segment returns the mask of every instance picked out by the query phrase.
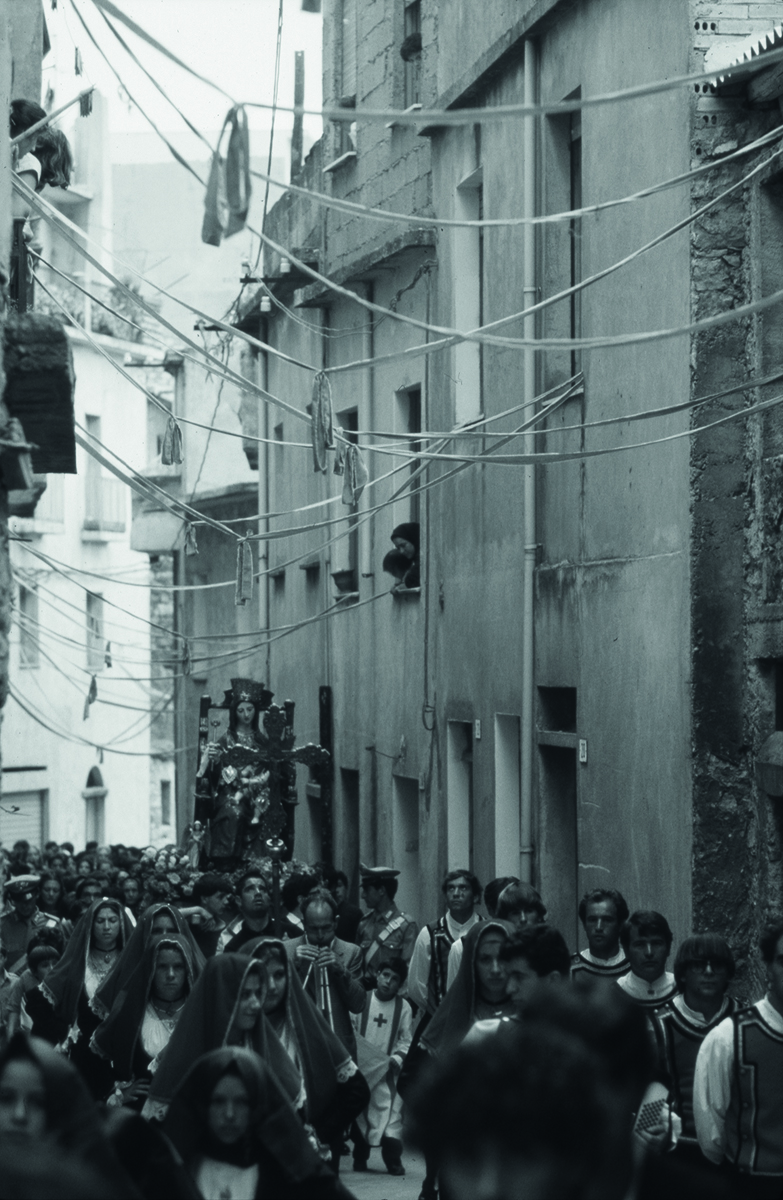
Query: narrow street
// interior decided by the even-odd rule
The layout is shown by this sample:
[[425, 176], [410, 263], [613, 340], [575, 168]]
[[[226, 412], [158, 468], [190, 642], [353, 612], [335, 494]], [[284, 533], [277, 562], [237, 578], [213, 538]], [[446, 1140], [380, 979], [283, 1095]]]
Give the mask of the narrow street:
[[417, 1153], [407, 1150], [403, 1154], [403, 1162], [407, 1174], [403, 1177], [393, 1177], [387, 1174], [381, 1161], [379, 1151], [374, 1151], [370, 1161], [370, 1170], [366, 1172], [353, 1172], [350, 1158], [342, 1159], [341, 1179], [358, 1200], [417, 1200], [424, 1175], [424, 1159]]

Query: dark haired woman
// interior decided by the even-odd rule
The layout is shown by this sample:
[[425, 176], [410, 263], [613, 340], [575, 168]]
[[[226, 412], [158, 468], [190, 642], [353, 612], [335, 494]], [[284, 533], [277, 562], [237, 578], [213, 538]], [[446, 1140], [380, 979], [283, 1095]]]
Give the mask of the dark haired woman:
[[238, 1046], [210, 1052], [193, 1065], [176, 1093], [163, 1128], [186, 1165], [203, 1200], [227, 1196], [235, 1200], [259, 1200], [273, 1196], [277, 1200], [348, 1200], [349, 1194], [311, 1147], [305, 1132], [272, 1071], [257, 1055]]
[[33, 1033], [54, 1042], [53, 1035], [65, 1024], [69, 1031], [60, 1046], [72, 1058], [97, 1100], [105, 1095], [111, 1082], [105, 1067], [89, 1049], [89, 1042], [98, 1024], [98, 1019], [89, 1006], [101, 982], [112, 969], [129, 937], [132, 927], [120, 901], [112, 898], [103, 898], [94, 902], [77, 923], [62, 958], [39, 988], [51, 1007], [47, 1020], [40, 1019], [34, 1023]]
[[304, 1101], [302, 1080], [270, 1026], [263, 1013], [267, 985], [265, 972], [261, 964], [243, 955], [224, 953], [209, 960], [195, 985], [154, 1074], [144, 1115], [162, 1120], [177, 1089], [196, 1059], [208, 1052], [225, 1046], [238, 1045], [254, 1051], [268, 1064], [294, 1108], [300, 1108]]
[[101, 1021], [109, 1016], [118, 997], [141, 966], [148, 947], [165, 936], [180, 935], [188, 942], [190, 955], [193, 960], [195, 975], [199, 974], [204, 964], [204, 957], [193, 937], [188, 923], [175, 906], [167, 903], [152, 904], [144, 911], [112, 969], [101, 983], [90, 1002], [90, 1007]]
[[[42, 1163], [54, 1154], [74, 1169], [74, 1179], [78, 1179], [78, 1169], [90, 1169], [89, 1182], [93, 1184], [95, 1172], [102, 1180], [106, 1196], [136, 1200], [138, 1195], [125, 1178], [102, 1132], [97, 1110], [77, 1070], [46, 1042], [17, 1032], [0, 1058], [0, 1149], [17, 1151], [20, 1165]], [[3, 1171], [2, 1195], [51, 1195], [50, 1191], [37, 1191], [28, 1171], [22, 1169], [19, 1174], [26, 1182], [25, 1190], [17, 1190], [7, 1172]]]
[[160, 939], [149, 942], [141, 963], [117, 998], [110, 1014], [97, 1028], [90, 1042], [91, 1051], [110, 1064], [115, 1084], [109, 1103], [141, 1108], [159, 1059], [169, 1042], [199, 973], [190, 942], [182, 934], [164, 934]]
[[306, 1097], [304, 1109], [306, 1119], [313, 1127], [319, 1139], [331, 1149], [333, 1170], [338, 1171], [343, 1135], [357, 1115], [364, 1109], [370, 1098], [369, 1086], [353, 1060], [304, 989], [297, 973], [293, 968], [282, 941], [272, 938], [262, 938], [247, 944], [244, 950], [265, 964], [267, 975], [267, 986], [264, 1007], [265, 1016], [303, 1079]]
[[71, 933], [72, 927], [71, 923], [67, 919], [69, 912], [69, 907], [66, 903], [65, 890], [59, 876], [53, 872], [49, 871], [43, 873], [40, 878], [40, 892], [39, 907], [41, 911], [56, 917], [64, 928], [67, 936]]

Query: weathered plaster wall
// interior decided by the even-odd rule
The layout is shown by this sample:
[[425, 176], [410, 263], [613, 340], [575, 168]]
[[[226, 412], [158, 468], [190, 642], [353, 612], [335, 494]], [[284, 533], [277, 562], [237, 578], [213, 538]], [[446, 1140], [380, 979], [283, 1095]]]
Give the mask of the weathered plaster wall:
[[[687, 678], [688, 540], [687, 448], [677, 444], [539, 469], [539, 538], [542, 556], [537, 585], [536, 685], [577, 688], [577, 732], [588, 741], [588, 765], [577, 768], [577, 846], [567, 845], [570, 818], [556, 808], [571, 803], [540, 781], [536, 875], [554, 920], [573, 937], [575, 893], [608, 880], [627, 891], [630, 903], [663, 908], [679, 935], [689, 928], [689, 739]], [[522, 509], [518, 468], [497, 468], [468, 471], [438, 494], [436, 573], [443, 586], [443, 612], [431, 605], [437, 644], [439, 710], [451, 719], [476, 720], [490, 733], [495, 712], [520, 713]], [[687, 15], [682, 5], [652, 12], [645, 4], [594, 3], [564, 8], [558, 20], [538, 38], [542, 100], [560, 100], [580, 87], [586, 96], [687, 69]], [[649, 101], [583, 113], [583, 203], [589, 204], [633, 192], [661, 178], [661, 163], [671, 175], [687, 168], [687, 107], [681, 99]], [[687, 239], [681, 237], [583, 294], [583, 335], [602, 335], [685, 323], [688, 314]], [[569, 404], [549, 428], [639, 411], [680, 399], [688, 384], [687, 346], [607, 351], [583, 355], [586, 399]], [[685, 215], [688, 197], [674, 194], [582, 222], [582, 276], [608, 265]], [[521, 214], [522, 180], [520, 127], [511, 123], [487, 125], [480, 136], [484, 213], [489, 217]], [[522, 237], [519, 229], [484, 232], [486, 321], [522, 307]], [[491, 878], [494, 868], [493, 807], [501, 802], [495, 786], [492, 736], [474, 744], [474, 860], [479, 873]], [[432, 140], [435, 210], [451, 216], [454, 190], [471, 155], [470, 131], [452, 131]], [[678, 432], [685, 423], [675, 421], [541, 437], [541, 450], [593, 449]], [[484, 411], [497, 412], [520, 400], [520, 353], [484, 350]], [[558, 132], [549, 121], [540, 133], [543, 211], [569, 208], [552, 145]], [[480, 98], [487, 105], [517, 102], [524, 92], [520, 53]], [[453, 243], [444, 236], [440, 248], [437, 321], [449, 322], [453, 300]], [[453, 420], [453, 393], [446, 363], [433, 362], [433, 419], [439, 428]], [[562, 253], [542, 234], [539, 245], [543, 297], [563, 288]], [[540, 357], [542, 388], [570, 373], [570, 361], [550, 353]], [[564, 321], [561, 305], [541, 320], [541, 336], [561, 335]], [[581, 865], [577, 881], [564, 877], [575, 848]]]
[[[692, 440], [693, 686], [694, 926], [718, 929], [730, 938], [739, 962], [739, 990], [756, 997], [763, 983], [757, 950], [758, 935], [768, 910], [780, 908], [783, 892], [781, 867], [782, 829], [780, 803], [761, 792], [755, 781], [754, 758], [766, 737], [780, 725], [780, 704], [776, 702], [777, 663], [783, 654], [783, 624], [780, 603], [780, 454], [783, 443], [783, 425], [777, 410], [701, 432]], [[692, 312], [695, 320], [770, 294], [783, 286], [779, 168], [778, 162], [699, 221], [692, 233]], [[780, 316], [777, 307], [761, 315], [699, 334], [691, 343], [693, 396], [706, 395], [779, 368]], [[778, 109], [750, 107], [743, 97], [733, 99], [702, 94], [692, 98], [692, 163], [712, 163], [781, 123]], [[695, 32], [692, 62], [709, 61], [723, 41], [768, 29], [780, 10], [769, 4], [692, 5]], [[692, 190], [692, 204], [701, 204], [746, 174], [771, 152], [766, 150], [735, 165], [729, 163], [699, 180]], [[700, 427], [779, 393], [776, 385], [721, 398], [694, 411], [693, 424]]]

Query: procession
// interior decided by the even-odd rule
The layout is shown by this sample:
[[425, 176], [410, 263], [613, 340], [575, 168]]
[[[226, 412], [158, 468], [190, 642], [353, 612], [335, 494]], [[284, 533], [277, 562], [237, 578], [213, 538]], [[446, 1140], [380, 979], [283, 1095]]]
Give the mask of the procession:
[[10, 123], [0, 188], [0, 1200], [783, 1200], [783, 362], [783, 0], [270, 0], [0, 0], [0, 84]]

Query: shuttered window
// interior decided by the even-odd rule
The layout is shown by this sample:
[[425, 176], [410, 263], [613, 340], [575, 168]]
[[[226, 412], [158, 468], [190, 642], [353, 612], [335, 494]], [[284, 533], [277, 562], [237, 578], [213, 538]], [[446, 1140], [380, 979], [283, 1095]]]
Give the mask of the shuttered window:
[[46, 791], [20, 793], [4, 792], [0, 809], [0, 840], [6, 848], [10, 849], [15, 841], [25, 839], [35, 846], [42, 847], [45, 839]]
[[357, 0], [342, 0], [342, 25], [340, 97], [344, 98], [355, 96], [357, 91]]

